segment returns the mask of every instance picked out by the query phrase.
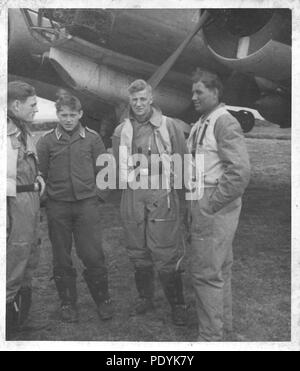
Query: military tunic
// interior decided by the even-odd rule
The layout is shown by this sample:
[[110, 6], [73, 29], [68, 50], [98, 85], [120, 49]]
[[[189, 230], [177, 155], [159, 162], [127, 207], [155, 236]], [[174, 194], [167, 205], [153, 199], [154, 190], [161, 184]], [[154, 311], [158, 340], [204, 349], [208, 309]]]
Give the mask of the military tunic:
[[71, 136], [58, 125], [57, 128], [47, 133], [38, 141], [37, 148], [40, 160], [40, 170], [46, 182], [46, 190], [47, 202], [46, 209], [48, 220], [49, 235], [53, 252], [53, 266], [54, 276], [76, 277], [76, 271], [73, 266], [71, 255], [72, 245], [72, 238], [74, 237], [77, 254], [82, 261], [89, 275], [96, 279], [100, 277], [107, 276], [107, 272], [102, 245], [99, 203], [97, 195], [96, 179], [97, 171], [96, 163], [98, 156], [107, 152], [98, 133], [90, 129], [80, 126]]

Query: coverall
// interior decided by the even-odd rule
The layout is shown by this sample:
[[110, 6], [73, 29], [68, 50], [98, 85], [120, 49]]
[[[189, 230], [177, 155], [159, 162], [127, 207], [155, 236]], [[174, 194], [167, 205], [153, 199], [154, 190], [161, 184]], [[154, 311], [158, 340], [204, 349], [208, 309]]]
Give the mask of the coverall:
[[188, 143], [199, 153], [204, 154], [204, 194], [200, 200], [188, 201], [191, 213], [191, 266], [193, 283], [196, 295], [196, 301], [199, 325], [199, 341], [221, 341], [223, 337], [223, 330], [232, 331], [232, 304], [231, 281], [231, 270], [233, 262], [232, 244], [237, 227], [242, 204], [241, 197], [250, 179], [250, 165], [246, 145], [241, 128], [237, 120], [228, 113], [222, 113], [215, 122], [209, 120], [213, 113], [220, 109], [225, 109], [222, 103], [212, 112], [199, 120], [195, 125], [202, 127], [207, 123], [208, 127], [201, 143], [195, 143], [195, 137], [191, 138], [192, 130]]
[[[7, 129], [7, 260], [6, 285], [7, 289], [6, 296], [6, 302], [9, 305], [16, 301], [15, 306], [20, 306], [17, 311], [20, 318], [16, 319], [20, 324], [25, 320], [28, 314], [31, 301], [31, 284], [33, 273], [37, 266], [39, 258], [39, 196], [38, 192], [17, 192], [17, 186], [26, 185], [32, 185], [36, 180], [38, 173], [36, 149], [32, 138], [25, 128], [25, 124], [15, 122], [9, 118]], [[20, 301], [16, 299], [19, 293], [22, 298]], [[8, 307], [7, 316], [11, 314]], [[23, 128], [23, 131], [20, 130], [20, 124]]]
[[96, 184], [96, 177], [97, 173], [96, 162], [99, 155], [107, 152], [98, 133], [80, 124], [75, 132], [70, 135], [59, 126], [47, 133], [39, 140], [37, 147], [40, 160], [40, 170], [46, 182], [46, 191], [47, 201], [46, 210], [48, 219], [49, 237], [52, 245], [53, 255], [53, 275], [62, 304], [76, 304], [77, 299], [76, 282], [76, 271], [71, 260], [72, 237], [74, 237], [76, 250], [85, 267], [83, 275], [93, 298], [97, 306], [102, 302], [109, 299], [107, 270], [102, 245], [99, 206]]
[[[121, 215], [127, 238], [127, 250], [130, 258], [135, 268], [135, 276], [137, 289], [140, 297], [152, 298], [154, 294], [153, 281], [153, 264], [157, 268], [166, 296], [171, 305], [184, 303], [181, 279], [176, 269], [176, 265], [180, 257], [181, 242], [180, 237], [180, 223], [179, 202], [177, 192], [173, 188], [170, 193], [165, 189], [131, 189], [129, 185], [122, 193], [121, 208]], [[152, 117], [145, 123], [140, 123], [130, 114], [130, 121], [133, 127], [132, 154], [141, 153], [150, 160], [150, 154], [159, 154], [154, 135], [154, 130], [160, 127], [162, 120], [162, 112], [153, 106]], [[173, 153], [177, 153], [183, 156], [187, 151], [182, 126], [179, 120], [167, 118], [166, 123]], [[119, 159], [119, 151], [121, 132], [125, 123], [121, 123], [116, 129], [113, 136], [113, 150], [117, 163]], [[151, 173], [151, 177], [160, 175]]]

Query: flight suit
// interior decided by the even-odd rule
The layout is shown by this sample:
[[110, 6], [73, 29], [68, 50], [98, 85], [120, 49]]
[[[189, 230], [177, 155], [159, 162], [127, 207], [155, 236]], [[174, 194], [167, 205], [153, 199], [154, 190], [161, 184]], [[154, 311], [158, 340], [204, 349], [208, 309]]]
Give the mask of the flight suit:
[[18, 192], [16, 187], [24, 185], [32, 185], [36, 180], [38, 173], [36, 149], [31, 135], [23, 130], [23, 134], [12, 119], [8, 119], [7, 136], [7, 250], [6, 288], [7, 317], [13, 316], [14, 310], [10, 310], [12, 305], [17, 309], [17, 317], [13, 318], [7, 318], [8, 322], [18, 322], [14, 325], [19, 325], [23, 323], [28, 315], [31, 302], [31, 283], [33, 274], [37, 266], [39, 258], [39, 211], [40, 205], [38, 192]]
[[[221, 103], [215, 110], [205, 117], [202, 117], [192, 130], [187, 143], [190, 152], [202, 153], [204, 157], [204, 184], [203, 196], [197, 200], [188, 201], [188, 206], [190, 210], [191, 223], [190, 227], [191, 237], [191, 268], [193, 283], [196, 295], [196, 302], [199, 325], [199, 341], [221, 341], [223, 337], [223, 330], [232, 332], [232, 305], [231, 282], [231, 271], [233, 260], [232, 244], [237, 227], [242, 204], [241, 197], [250, 179], [250, 166], [245, 141], [239, 124], [235, 118], [229, 114]], [[199, 130], [198, 143], [194, 134]]]
[[96, 184], [96, 177], [98, 170], [95, 164], [98, 156], [107, 152], [98, 133], [80, 124], [76, 131], [70, 135], [59, 126], [47, 133], [38, 141], [37, 148], [40, 160], [39, 166], [46, 183], [46, 192], [47, 200], [46, 209], [48, 220], [49, 237], [52, 245], [53, 257], [53, 275], [62, 305], [69, 304], [75, 305], [77, 300], [76, 279], [76, 271], [73, 265], [71, 256], [72, 244], [72, 238], [74, 237], [76, 251], [85, 266], [83, 274], [91, 294], [98, 307], [101, 302], [109, 300], [108, 283], [108, 276], [102, 244], [99, 205]]
[[[171, 305], [184, 303], [180, 273], [175, 269], [180, 257], [181, 240], [180, 235], [180, 217], [178, 196], [175, 189], [150, 189], [150, 182], [148, 189], [131, 189], [130, 186], [123, 190], [121, 204], [121, 215], [127, 238], [127, 250], [130, 258], [135, 268], [135, 276], [137, 289], [140, 297], [152, 298], [154, 294], [153, 277], [153, 265], [157, 268], [167, 298]], [[141, 153], [150, 159], [150, 154], [160, 154], [156, 139], [153, 131], [161, 126], [163, 116], [159, 109], [153, 107], [152, 117], [145, 123], [139, 124], [131, 114], [130, 119], [133, 128], [132, 143], [132, 154]], [[185, 140], [180, 120], [166, 118], [166, 122], [172, 153], [177, 153], [183, 156], [186, 151]], [[119, 162], [119, 149], [124, 122], [117, 127], [113, 136], [113, 150], [117, 163]], [[151, 177], [163, 175], [151, 173]]]

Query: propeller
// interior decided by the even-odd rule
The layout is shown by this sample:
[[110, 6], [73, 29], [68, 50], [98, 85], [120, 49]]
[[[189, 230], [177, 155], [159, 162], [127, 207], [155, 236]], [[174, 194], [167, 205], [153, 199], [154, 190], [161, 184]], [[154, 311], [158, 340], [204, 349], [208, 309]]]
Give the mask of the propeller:
[[[184, 40], [169, 58], [163, 63], [147, 81], [150, 86], [155, 89], [170, 70], [179, 57], [187, 46], [204, 25], [209, 18], [210, 17], [209, 13], [206, 9], [199, 18], [199, 20], [192, 31], [190, 32]], [[120, 103], [118, 107], [116, 107], [116, 116], [120, 119], [120, 123], [124, 117], [125, 118], [127, 114], [128, 104], [124, 103]]]
[[192, 31], [188, 34], [186, 38], [169, 58], [161, 65], [149, 79], [148, 82], [154, 90], [158, 86], [161, 81], [170, 70], [188, 44], [190, 43], [193, 38], [205, 24], [209, 17], [209, 13], [206, 9], [200, 17], [198, 22]]

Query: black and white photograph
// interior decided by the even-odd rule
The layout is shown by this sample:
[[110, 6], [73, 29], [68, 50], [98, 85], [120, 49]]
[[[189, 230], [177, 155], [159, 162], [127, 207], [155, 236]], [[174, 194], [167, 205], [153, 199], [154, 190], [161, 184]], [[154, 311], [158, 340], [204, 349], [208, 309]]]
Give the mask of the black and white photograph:
[[[1, 350], [175, 350], [300, 350], [299, 269], [299, 188], [300, 176], [299, 89], [300, 5], [298, 1], [225, 1], [198, 1], [85, 1], [8, 1], [0, 3], [1, 37], [0, 81], [1, 85], [1, 235]], [[161, 366], [177, 360], [151, 357], [151, 365]], [[106, 365], [127, 366], [115, 355]], [[132, 359], [132, 367], [137, 368], [142, 359]]]

